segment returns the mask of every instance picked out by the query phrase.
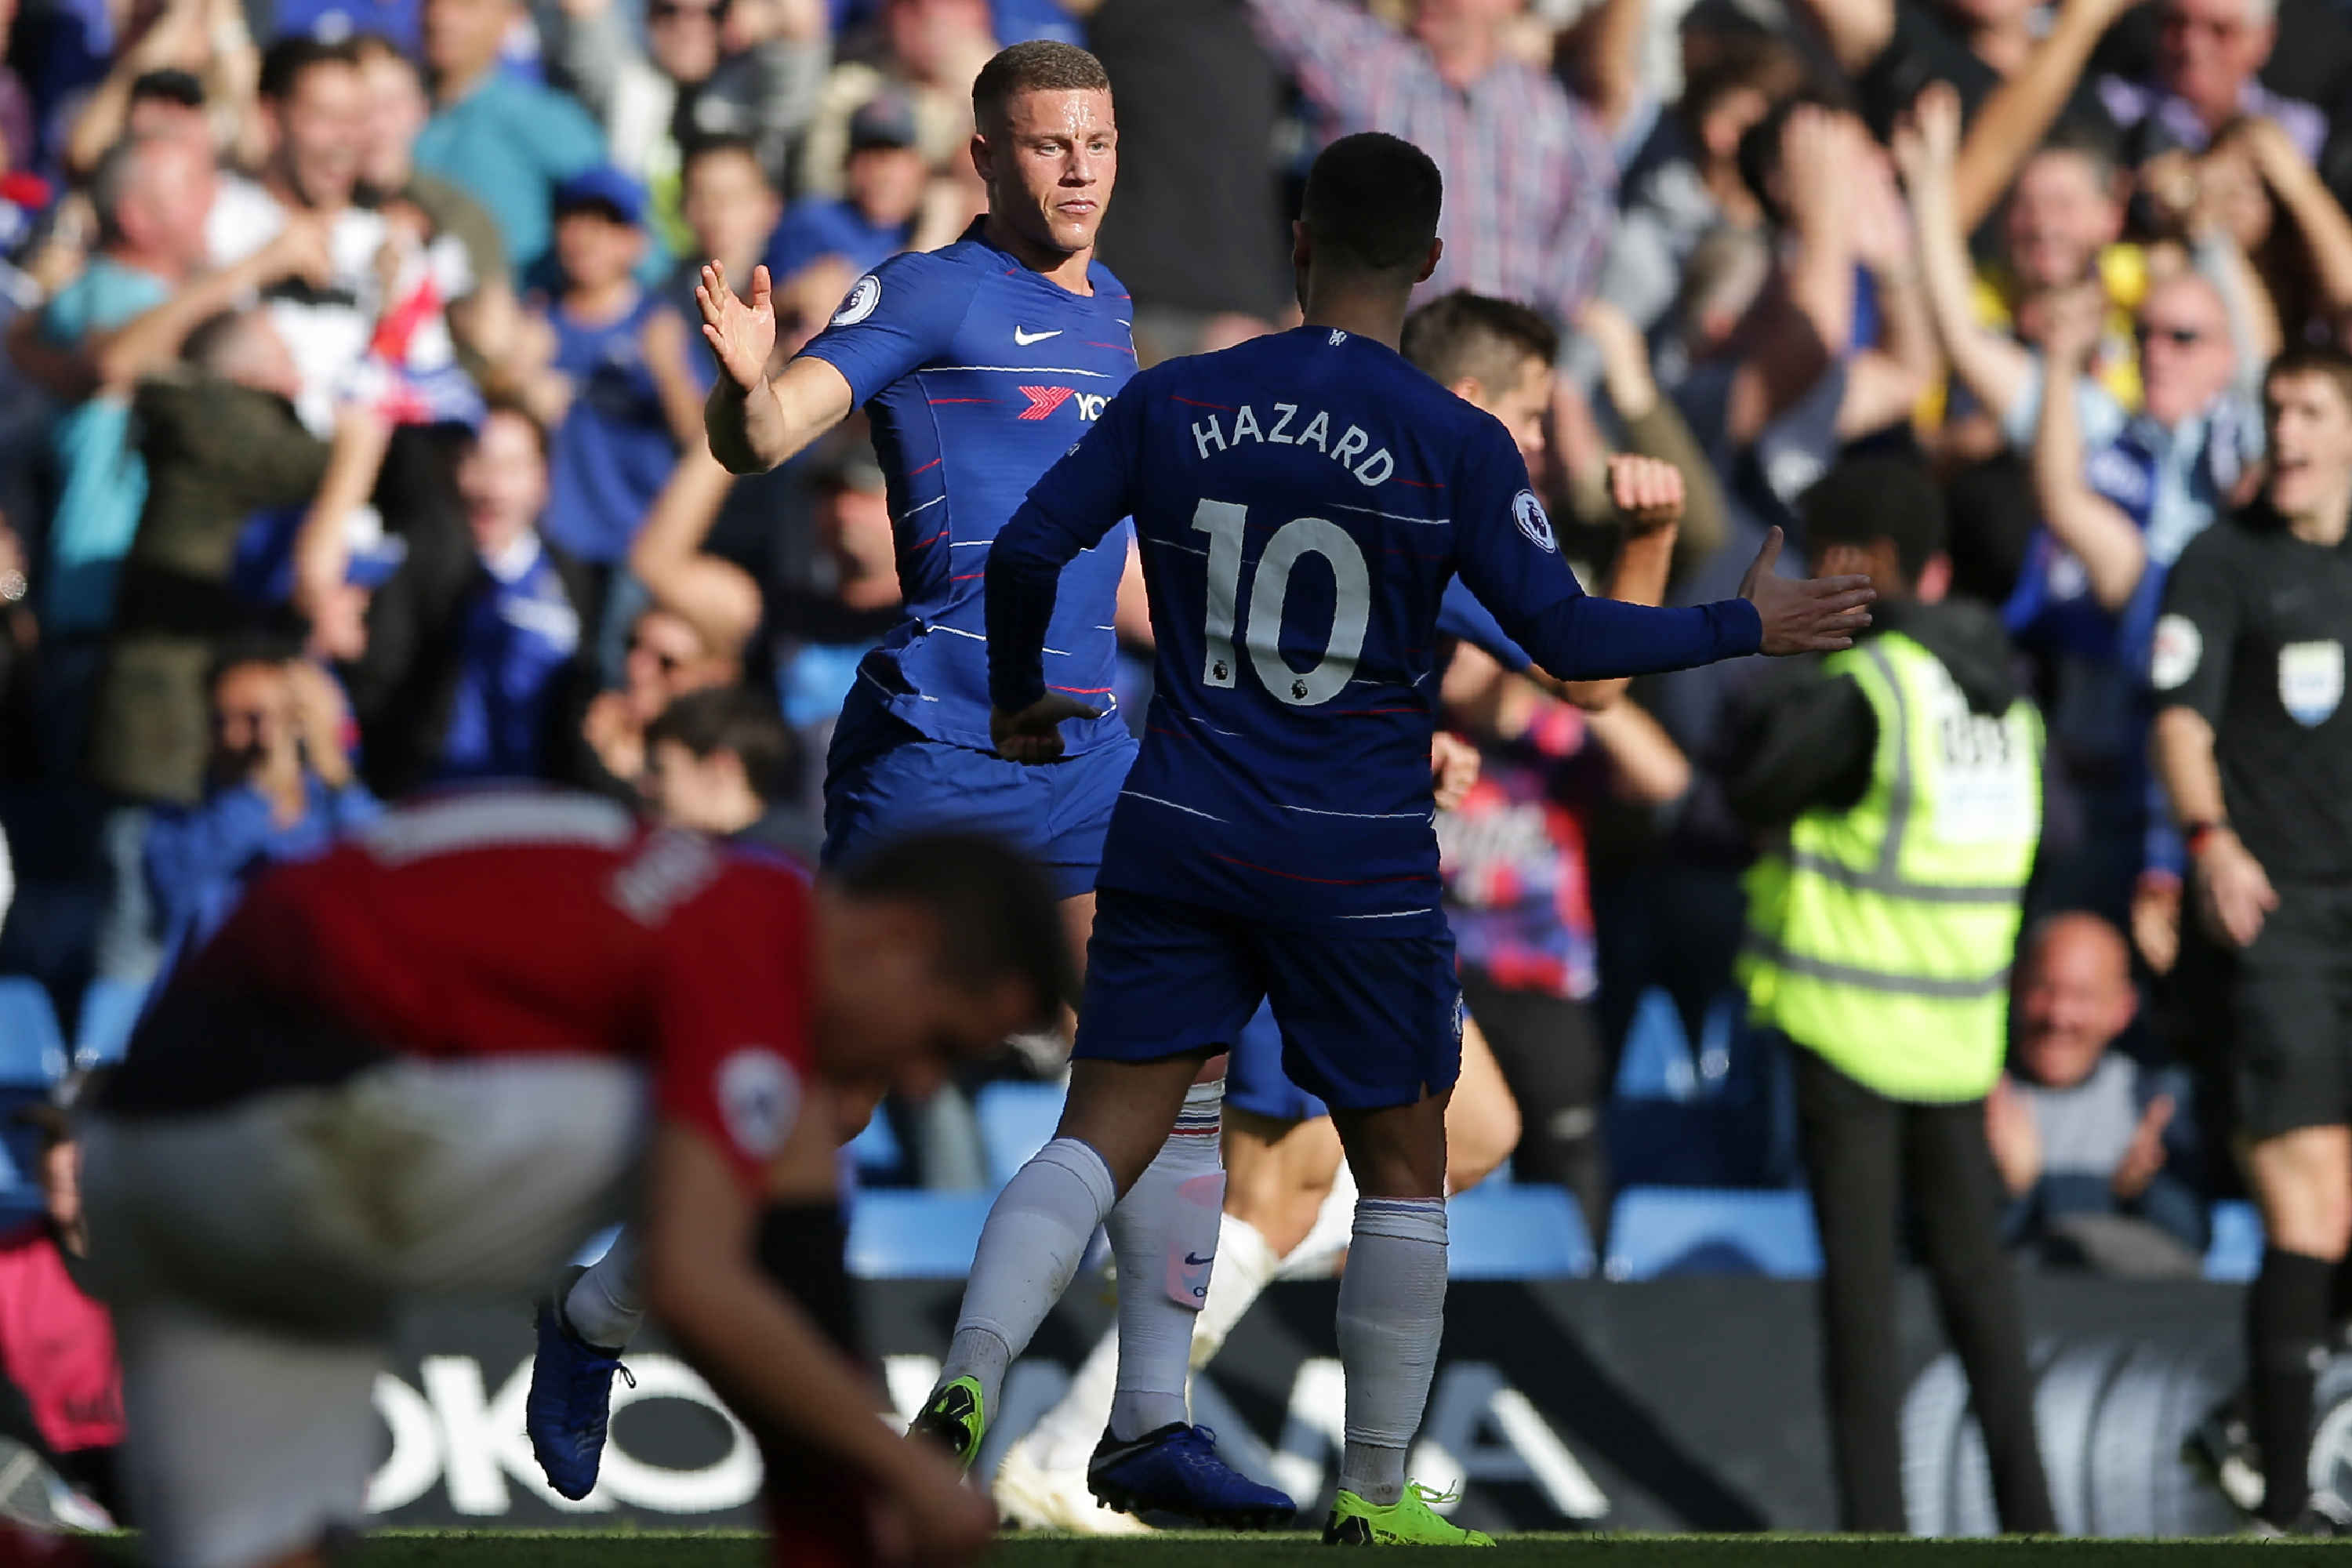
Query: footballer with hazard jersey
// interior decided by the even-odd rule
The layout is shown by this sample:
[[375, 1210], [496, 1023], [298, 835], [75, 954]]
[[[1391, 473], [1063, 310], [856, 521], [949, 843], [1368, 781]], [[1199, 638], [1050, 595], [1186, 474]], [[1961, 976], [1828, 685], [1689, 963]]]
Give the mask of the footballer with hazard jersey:
[[441, 1294], [527, 1293], [639, 1185], [647, 1297], [690, 1356], [761, 1439], [776, 1489], [820, 1485], [824, 1508], [777, 1509], [779, 1560], [824, 1567], [874, 1560], [873, 1529], [887, 1530], [917, 1562], [959, 1563], [986, 1543], [993, 1516], [935, 1453], [897, 1438], [877, 1418], [878, 1394], [848, 1352], [850, 1310], [833, 1173], [841, 1121], [883, 1085], [934, 1086], [946, 1067], [1057, 1012], [1072, 973], [1049, 887], [1017, 853], [976, 836], [925, 835], [880, 848], [814, 891], [789, 864], [675, 830], [649, 830], [615, 804], [549, 791], [458, 794], [396, 811], [320, 858], [268, 872], [215, 937], [169, 982], [86, 1121], [84, 1180], [94, 1268], [121, 1342], [131, 1486], [150, 1561], [166, 1568], [242, 1568], [322, 1563], [331, 1540], [359, 1526], [377, 1437], [370, 1394], [402, 1302]]
[[[1397, 351], [1409, 296], [1437, 263], [1440, 174], [1425, 153], [1392, 136], [1361, 132], [1326, 147], [1309, 174], [1295, 249], [1306, 326], [1144, 372], [1035, 489], [992, 550], [986, 585], [993, 732], [1006, 756], [1045, 763], [1060, 752], [1062, 723], [1094, 711], [1047, 687], [1042, 656], [1062, 564], [1133, 516], [1159, 649], [1148, 732], [1108, 832], [1068, 1097], [1055, 1137], [1006, 1185], [984, 1229], [936, 1399], [992, 1404], [997, 1381], [1069, 1280], [1096, 1227], [1162, 1146], [1200, 1061], [1225, 1048], [1263, 998], [1272, 1001], [1291, 1078], [1329, 1105], [1360, 1189], [1337, 1318], [1348, 1399], [1339, 1492], [1327, 1542], [1492, 1544], [1441, 1518], [1404, 1469], [1434, 1368], [1445, 1283], [1444, 1108], [1459, 1068], [1459, 993], [1441, 898], [1426, 763], [1436, 705], [1436, 616], [1448, 576], [1459, 576], [1541, 668], [1569, 680], [1642, 674], [1742, 655], [1843, 647], [1868, 618], [1866, 579], [1778, 580], [1774, 533], [1733, 600], [1682, 610], [1587, 597], [1563, 560], [1509, 431], [1406, 362]], [[1213, 1452], [1206, 1432], [1186, 1425], [1185, 1379], [1192, 1312], [1144, 1237], [1138, 1268], [1120, 1251], [1118, 1394], [1088, 1484], [1115, 1508], [1160, 1471], [1194, 1472]]]

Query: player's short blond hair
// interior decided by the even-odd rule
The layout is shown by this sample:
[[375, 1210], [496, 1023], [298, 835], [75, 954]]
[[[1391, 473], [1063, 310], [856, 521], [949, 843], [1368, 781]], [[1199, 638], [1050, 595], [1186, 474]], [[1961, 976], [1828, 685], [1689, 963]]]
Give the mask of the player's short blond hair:
[[1008, 122], [1008, 105], [1013, 97], [1031, 91], [1110, 91], [1109, 78], [1098, 58], [1086, 49], [1060, 42], [1041, 39], [1014, 44], [990, 58], [973, 82], [972, 97], [975, 123], [984, 136]]

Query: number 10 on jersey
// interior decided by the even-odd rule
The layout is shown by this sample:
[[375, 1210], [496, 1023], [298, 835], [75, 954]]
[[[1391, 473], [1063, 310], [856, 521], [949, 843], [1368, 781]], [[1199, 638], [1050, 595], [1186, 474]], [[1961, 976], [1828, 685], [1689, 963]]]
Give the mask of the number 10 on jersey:
[[[1248, 612], [1243, 643], [1260, 682], [1280, 700], [1296, 708], [1319, 705], [1338, 695], [1353, 677], [1367, 633], [1370, 593], [1370, 572], [1360, 547], [1345, 530], [1325, 519], [1304, 516], [1283, 524], [1265, 543], [1248, 590]], [[1248, 509], [1238, 503], [1203, 500], [1197, 506], [1192, 529], [1209, 534], [1203, 684], [1229, 689], [1236, 685], [1235, 632], [1243, 592], [1244, 548]], [[1279, 643], [1292, 569], [1308, 552], [1323, 558], [1335, 579], [1335, 615], [1317, 663], [1305, 671], [1294, 670], [1282, 657]]]

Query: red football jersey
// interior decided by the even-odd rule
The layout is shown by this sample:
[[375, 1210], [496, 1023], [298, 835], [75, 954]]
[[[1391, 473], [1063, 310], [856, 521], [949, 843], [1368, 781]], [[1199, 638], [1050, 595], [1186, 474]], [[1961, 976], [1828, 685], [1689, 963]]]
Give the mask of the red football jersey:
[[749, 1184], [764, 1173], [793, 1127], [811, 1070], [810, 893], [802, 874], [785, 863], [686, 833], [649, 829], [623, 807], [591, 796], [547, 791], [462, 792], [396, 810], [327, 855], [269, 872], [172, 987], [250, 999], [351, 1032], [388, 1051], [433, 1058], [586, 1054], [639, 1060], [648, 1067], [656, 1110], [708, 1132]]

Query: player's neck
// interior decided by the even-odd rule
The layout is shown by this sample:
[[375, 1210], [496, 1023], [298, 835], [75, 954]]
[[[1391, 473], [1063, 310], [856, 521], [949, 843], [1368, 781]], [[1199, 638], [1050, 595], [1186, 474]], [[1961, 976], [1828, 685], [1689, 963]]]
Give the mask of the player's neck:
[[1330, 283], [1310, 277], [1303, 309], [1303, 325], [1340, 330], [1355, 336], [1372, 339], [1393, 350], [1399, 347], [1408, 299], [1386, 288], [1361, 286], [1351, 279]]
[[1074, 294], [1091, 297], [1092, 289], [1088, 270], [1092, 257], [1092, 247], [1074, 252], [1041, 244], [1020, 232], [1000, 215], [992, 212], [985, 218], [982, 233], [989, 243], [1016, 258], [1028, 269], [1041, 275]]

